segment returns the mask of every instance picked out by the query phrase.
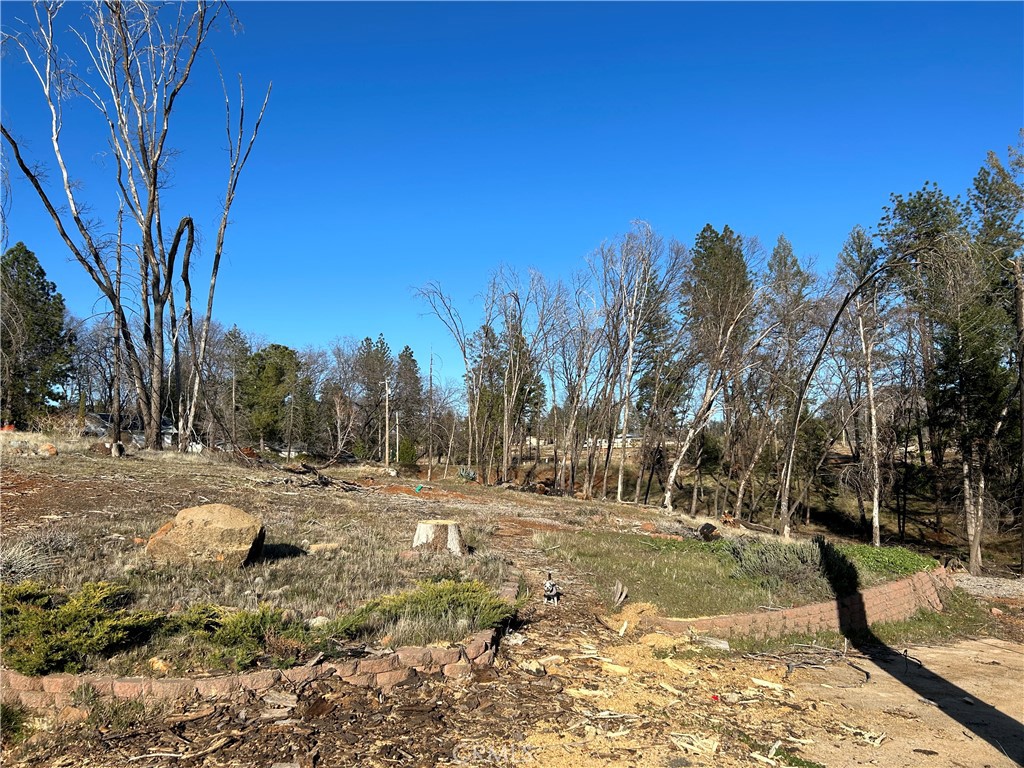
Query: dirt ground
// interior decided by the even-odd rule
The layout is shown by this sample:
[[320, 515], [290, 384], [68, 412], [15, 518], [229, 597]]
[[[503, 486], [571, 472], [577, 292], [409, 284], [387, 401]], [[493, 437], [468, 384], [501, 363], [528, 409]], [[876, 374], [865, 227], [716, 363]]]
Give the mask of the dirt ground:
[[[470, 681], [425, 678], [384, 695], [329, 679], [293, 686], [284, 683], [262, 698], [186, 702], [149, 714], [143, 724], [127, 729], [51, 725], [3, 756], [3, 764], [65, 768], [81, 766], [259, 766], [263, 768], [466, 765], [485, 766], [736, 766], [765, 765], [1010, 767], [1024, 763], [1024, 598], [990, 598], [1017, 641], [970, 638], [953, 645], [841, 654], [806, 648], [787, 656], [740, 657], [701, 652], [686, 639], [643, 630], [642, 615], [651, 608], [630, 604], [620, 616], [603, 617], [600, 599], [571, 570], [558, 573], [565, 595], [560, 605], [543, 605], [539, 596], [549, 563], [532, 541], [537, 530], [601, 527], [629, 529], [639, 522], [638, 511], [459, 484], [431, 483], [427, 494], [409, 492], [423, 481], [380, 478], [361, 503], [384, 506], [402, 526], [426, 516], [485, 522], [495, 527], [491, 544], [522, 570], [532, 594], [519, 623], [503, 637], [496, 667], [478, 671]], [[205, 500], [235, 503], [267, 486], [254, 486], [252, 478], [274, 478], [274, 470], [229, 469], [220, 465], [65, 456], [48, 459], [4, 459], [0, 487], [0, 533], [5, 539], [47, 522], [122, 509], [124, 500], [173, 510]], [[338, 491], [321, 487], [288, 492], [318, 494], [322, 504]]]

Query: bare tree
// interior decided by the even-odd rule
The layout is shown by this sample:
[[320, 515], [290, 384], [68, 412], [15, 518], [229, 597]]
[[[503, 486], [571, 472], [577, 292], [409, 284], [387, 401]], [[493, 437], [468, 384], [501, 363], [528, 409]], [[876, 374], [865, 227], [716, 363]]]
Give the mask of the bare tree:
[[[442, 323], [449, 332], [459, 349], [465, 369], [468, 425], [468, 443], [467, 462], [470, 469], [474, 465], [474, 448], [480, 450], [478, 434], [478, 422], [481, 388], [478, 381], [472, 381], [473, 377], [482, 375], [482, 366], [473, 366], [473, 353], [484, 354], [486, 350], [475, 349], [473, 334], [467, 331], [465, 323], [452, 298], [444, 293], [440, 284], [433, 280], [416, 293], [429, 304], [432, 312]], [[495, 308], [493, 300], [486, 300], [484, 307], [483, 327], [489, 327], [494, 318]]]
[[[880, 275], [868, 280], [847, 306], [847, 311], [856, 329], [859, 363], [865, 386], [867, 427], [866, 444], [871, 496], [871, 525], [873, 546], [880, 546], [880, 504], [882, 485], [879, 428], [879, 411], [876, 393], [878, 354], [885, 333], [885, 293], [880, 283]], [[857, 227], [851, 233], [843, 247], [839, 260], [840, 269], [849, 288], [863, 280], [876, 269], [883, 254], [874, 247], [864, 228]]]
[[607, 244], [598, 251], [591, 263], [605, 304], [606, 336], [609, 344], [617, 349], [616, 357], [620, 362], [616, 377], [620, 450], [618, 463], [617, 500], [623, 502], [624, 472], [639, 339], [661, 295], [661, 281], [667, 272], [662, 261], [664, 250], [661, 239], [647, 222], [635, 221], [631, 231], [617, 243]]
[[[204, 321], [197, 336], [192, 317], [190, 271], [197, 230], [191, 215], [182, 216], [176, 225], [169, 224], [163, 194], [168, 185], [173, 152], [167, 138], [181, 97], [220, 13], [230, 14], [223, 3], [161, 4], [133, 0], [126, 2], [96, 2], [88, 8], [88, 29], [72, 29], [70, 35], [80, 45], [85, 64], [79, 67], [64, 46], [65, 37], [56, 28], [63, 2], [35, 4], [34, 25], [18, 33], [4, 33], [4, 42], [18, 48], [39, 83], [50, 117], [50, 150], [59, 170], [60, 187], [50, 185], [43, 170], [24, 157], [21, 145], [5, 122], [0, 127], [17, 165], [36, 192], [65, 244], [111, 305], [119, 327], [149, 448], [162, 448], [160, 432], [164, 401], [166, 340], [169, 334], [175, 345], [187, 328], [195, 363], [191, 380], [192, 401], [182, 422], [186, 436], [193, 424], [218, 272], [230, 212], [242, 171], [252, 150], [271, 93], [269, 89], [255, 120], [247, 130], [244, 109], [244, 92], [240, 87], [237, 121], [225, 94], [229, 153], [227, 182], [213, 254]], [[127, 218], [136, 227], [138, 240], [132, 247], [138, 260], [138, 282], [129, 296], [122, 296], [110, 265], [120, 245], [104, 234], [102, 221], [88, 217], [89, 203], [68, 165], [63, 138], [65, 107], [79, 97], [92, 106], [100, 119], [113, 162], [113, 188]], [[173, 296], [178, 285], [184, 285], [184, 308], [180, 318], [173, 313]], [[137, 307], [140, 314], [140, 333], [129, 322], [127, 307]]]

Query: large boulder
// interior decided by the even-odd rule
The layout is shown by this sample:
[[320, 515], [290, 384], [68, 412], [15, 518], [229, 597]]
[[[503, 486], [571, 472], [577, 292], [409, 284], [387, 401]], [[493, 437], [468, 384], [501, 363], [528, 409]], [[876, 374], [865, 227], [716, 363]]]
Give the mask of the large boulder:
[[210, 504], [181, 510], [172, 521], [160, 528], [150, 539], [146, 548], [148, 554], [157, 562], [171, 564], [183, 564], [191, 562], [213, 562], [237, 568], [256, 559], [261, 554], [265, 536], [265, 531], [261, 520], [235, 507], [224, 504]]

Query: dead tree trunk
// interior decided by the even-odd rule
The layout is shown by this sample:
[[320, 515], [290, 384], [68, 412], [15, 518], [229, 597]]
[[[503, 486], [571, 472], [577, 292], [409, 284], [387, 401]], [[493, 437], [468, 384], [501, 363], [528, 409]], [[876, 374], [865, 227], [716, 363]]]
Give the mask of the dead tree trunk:
[[465, 556], [468, 551], [458, 523], [452, 520], [424, 520], [418, 522], [413, 541], [413, 549], [421, 549], [433, 552], [442, 552], [447, 551], [459, 557]]

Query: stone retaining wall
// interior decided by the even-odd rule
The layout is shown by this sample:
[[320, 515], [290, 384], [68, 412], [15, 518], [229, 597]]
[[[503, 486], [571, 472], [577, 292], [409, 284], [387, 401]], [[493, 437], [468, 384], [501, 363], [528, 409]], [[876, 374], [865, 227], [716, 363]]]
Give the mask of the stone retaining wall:
[[[226, 698], [240, 691], [263, 692], [277, 685], [296, 686], [319, 679], [337, 677], [353, 685], [375, 687], [387, 691], [420, 675], [437, 674], [452, 678], [469, 677], [474, 667], [490, 666], [495, 658], [498, 629], [491, 629], [474, 634], [464, 645], [451, 647], [401, 647], [384, 655], [344, 660], [332, 660], [285, 670], [262, 670], [240, 674], [193, 678], [116, 677], [93, 674], [55, 674], [33, 677], [0, 667], [0, 694], [5, 702], [17, 703], [41, 713], [58, 713], [71, 706], [74, 692], [84, 686], [90, 686], [100, 697], [124, 700], [138, 699], [172, 701], [194, 698]], [[497, 593], [503, 598], [512, 601], [517, 599], [519, 572], [513, 572]]]
[[724, 637], [753, 636], [761, 638], [828, 631], [863, 630], [875, 623], [908, 619], [922, 609], [939, 611], [943, 608], [942, 595], [956, 587], [950, 575], [941, 567], [930, 572], [920, 572], [906, 579], [869, 588], [855, 595], [831, 601], [782, 610], [690, 619], [643, 617], [646, 624], [675, 634], [698, 633]]

